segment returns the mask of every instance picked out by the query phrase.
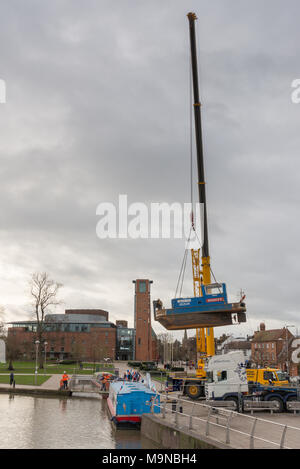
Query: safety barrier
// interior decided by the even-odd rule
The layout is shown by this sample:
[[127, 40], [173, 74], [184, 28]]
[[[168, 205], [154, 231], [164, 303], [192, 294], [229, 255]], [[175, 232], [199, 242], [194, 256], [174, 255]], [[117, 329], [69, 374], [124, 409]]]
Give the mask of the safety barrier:
[[291, 401], [287, 402], [287, 409], [292, 412], [296, 415], [300, 410], [300, 402], [298, 401]]
[[269, 411], [272, 415], [274, 411], [278, 411], [279, 409], [279, 402], [275, 401], [262, 401], [244, 400], [243, 404], [245, 412], [247, 410], [251, 411], [252, 416], [255, 410], [256, 411]]
[[185, 431], [192, 431], [197, 433], [200, 440], [202, 435], [224, 444], [224, 443], [234, 448], [248, 448], [252, 449], [265, 448], [272, 448], [285, 449], [300, 448], [300, 428], [286, 425], [269, 420], [254, 417], [236, 412], [228, 409], [179, 398], [166, 399], [164, 395], [160, 395], [161, 403], [157, 404], [154, 400], [151, 404], [152, 412], [155, 405], [161, 408], [160, 414], [155, 414], [155, 417], [173, 424], [176, 428]]

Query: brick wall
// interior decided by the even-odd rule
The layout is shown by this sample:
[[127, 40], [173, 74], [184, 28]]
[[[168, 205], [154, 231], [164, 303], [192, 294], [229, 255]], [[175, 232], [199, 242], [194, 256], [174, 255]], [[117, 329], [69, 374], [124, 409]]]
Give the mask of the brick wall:
[[151, 322], [150, 292], [151, 280], [139, 279], [135, 281], [135, 308], [134, 312], [135, 318], [136, 339], [135, 356], [136, 361], [148, 361], [152, 360], [152, 345]]
[[[89, 361], [99, 361], [104, 358], [108, 358], [115, 359], [116, 349], [116, 328], [91, 328], [90, 332], [45, 332], [43, 336], [47, 343], [47, 357], [60, 358], [69, 358], [74, 357]], [[25, 328], [15, 327], [8, 328], [8, 334], [13, 334], [16, 338], [20, 352], [23, 357], [26, 353], [26, 358], [31, 359], [35, 357], [35, 347], [34, 343], [36, 339], [36, 334], [25, 330]], [[44, 350], [43, 344], [41, 349]]]

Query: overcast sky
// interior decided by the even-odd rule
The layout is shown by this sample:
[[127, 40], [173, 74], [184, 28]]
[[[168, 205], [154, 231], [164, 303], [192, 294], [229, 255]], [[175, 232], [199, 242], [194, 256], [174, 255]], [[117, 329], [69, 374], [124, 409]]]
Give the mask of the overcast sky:
[[[256, 329], [262, 320], [270, 328], [287, 324], [299, 327], [300, 233], [299, 207], [300, 203], [300, 106], [291, 102], [291, 82], [300, 76], [299, 0], [267, 0], [262, 1], [226, 0], [113, 0], [53, 0], [47, 3], [36, 0], [2, 0], [0, 19], [0, 78], [7, 83], [7, 103], [0, 105], [0, 194], [1, 214], [0, 237], [0, 303], [6, 307], [6, 321], [28, 319], [30, 310], [27, 283], [32, 271], [47, 271], [52, 278], [64, 284], [61, 294], [64, 304], [54, 312], [63, 312], [65, 308], [101, 308], [109, 311], [111, 320], [127, 319], [133, 327], [133, 278], [153, 279], [152, 299], [160, 297], [167, 305], [174, 295], [185, 246], [183, 240], [101, 240], [96, 237], [97, 207], [100, 202], [117, 202], [119, 194], [127, 194], [129, 202], [190, 202], [189, 163], [189, 39], [187, 13], [194, 10], [199, 18], [197, 24], [211, 263], [217, 279], [225, 282], [233, 298], [242, 287], [247, 295], [248, 324], [238, 327], [228, 327], [215, 332], [243, 335]], [[189, 297], [192, 292], [190, 258], [183, 292]], [[155, 322], [156, 333], [164, 329]]]

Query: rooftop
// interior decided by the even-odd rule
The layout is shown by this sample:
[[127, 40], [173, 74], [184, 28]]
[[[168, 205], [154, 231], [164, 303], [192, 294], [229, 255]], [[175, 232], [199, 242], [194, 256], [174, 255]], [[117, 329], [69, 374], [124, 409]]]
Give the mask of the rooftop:
[[255, 332], [254, 336], [252, 340], [254, 342], [262, 342], [275, 341], [281, 339], [285, 339], [287, 334], [289, 338], [294, 335], [289, 331], [284, 328], [283, 329], [265, 330]]

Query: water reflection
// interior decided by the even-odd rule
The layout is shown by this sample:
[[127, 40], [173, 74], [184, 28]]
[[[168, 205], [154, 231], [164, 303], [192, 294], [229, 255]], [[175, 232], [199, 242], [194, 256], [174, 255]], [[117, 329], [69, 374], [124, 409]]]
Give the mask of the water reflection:
[[[0, 395], [0, 448], [50, 448], [109, 449], [142, 448], [140, 432], [136, 430], [116, 430], [111, 423], [106, 408], [105, 400], [87, 399], [56, 399], [13, 395]], [[151, 443], [147, 447], [151, 448]]]

